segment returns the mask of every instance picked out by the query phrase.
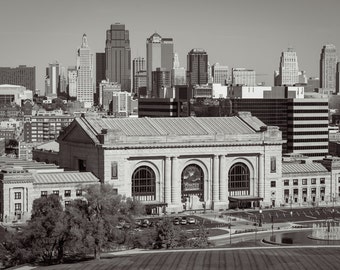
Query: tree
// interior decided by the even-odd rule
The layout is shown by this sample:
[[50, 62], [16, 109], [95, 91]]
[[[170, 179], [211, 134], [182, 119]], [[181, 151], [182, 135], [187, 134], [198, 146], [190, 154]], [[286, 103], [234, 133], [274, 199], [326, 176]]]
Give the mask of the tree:
[[65, 242], [67, 238], [62, 205], [58, 196], [51, 194], [51, 195], [34, 200], [32, 208], [32, 216], [26, 227], [23, 228], [23, 231], [15, 235], [15, 245], [14, 260], [21, 263], [25, 262], [42, 261], [50, 263], [54, 260], [61, 261], [63, 257], [63, 253]]
[[203, 223], [199, 223], [201, 224], [198, 224], [198, 229], [197, 229], [192, 232], [194, 237], [190, 239], [190, 246], [194, 247], [195, 248], [204, 248], [209, 246], [210, 244], [208, 237], [209, 232], [208, 232]]
[[84, 194], [85, 200], [81, 201], [74, 201], [71, 205], [67, 207], [66, 212], [69, 227], [72, 228], [70, 232], [71, 236], [70, 238], [73, 243], [74, 252], [80, 252], [79, 247], [84, 250], [88, 251], [92, 250], [95, 259], [100, 259], [101, 253], [104, 249], [109, 249], [118, 244], [124, 242], [126, 232], [124, 232], [118, 228], [118, 224], [123, 221], [133, 224], [133, 216], [141, 213], [142, 208], [138, 202], [132, 200], [116, 194], [111, 185], [103, 184], [101, 185], [92, 185], [84, 189]]
[[186, 233], [183, 231], [179, 229], [179, 227], [174, 226], [170, 219], [166, 218], [160, 224], [157, 228], [156, 244], [156, 248], [160, 248], [165, 247], [168, 249], [170, 249], [178, 247], [183, 247], [186, 245], [187, 237]]

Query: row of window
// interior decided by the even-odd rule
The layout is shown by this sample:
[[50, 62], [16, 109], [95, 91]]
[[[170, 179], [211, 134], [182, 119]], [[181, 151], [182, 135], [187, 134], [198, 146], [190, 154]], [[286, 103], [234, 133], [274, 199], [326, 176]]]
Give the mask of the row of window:
[[[285, 179], [284, 181], [283, 179], [284, 185], [284, 186], [288, 186], [290, 185], [290, 181], [289, 179]], [[307, 185], [308, 183], [308, 179], [301, 179], [302, 186], [303, 185]], [[314, 185], [316, 184], [317, 180], [316, 178], [311, 178], [310, 181], [311, 184]], [[293, 179], [293, 185], [299, 185], [299, 179]], [[325, 184], [325, 178], [320, 178], [320, 184]], [[275, 181], [271, 181], [271, 187], [276, 187], [276, 183]]]
[[[64, 197], [71, 197], [72, 193], [71, 195], [71, 190], [65, 190], [64, 193]], [[82, 196], [82, 190], [80, 189], [76, 189], [76, 196]], [[45, 197], [49, 194], [48, 193], [47, 191], [41, 191], [41, 197]], [[53, 190], [52, 194], [59, 196], [59, 190]]]

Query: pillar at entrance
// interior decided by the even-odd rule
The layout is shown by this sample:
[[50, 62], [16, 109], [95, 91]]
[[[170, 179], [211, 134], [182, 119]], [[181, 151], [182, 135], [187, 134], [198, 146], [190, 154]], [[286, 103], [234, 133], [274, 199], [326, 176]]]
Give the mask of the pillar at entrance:
[[258, 183], [256, 183], [258, 186], [258, 196], [263, 198], [264, 196], [264, 155], [260, 154], [258, 157]]
[[169, 206], [171, 203], [171, 166], [170, 157], [165, 157], [165, 172], [164, 189], [164, 200]]
[[225, 202], [227, 202], [228, 198], [228, 184], [227, 186], [228, 176], [226, 170], [226, 157], [223, 155], [221, 155], [220, 158], [220, 166], [219, 185], [219, 196], [220, 201]]
[[181, 172], [178, 172], [178, 158], [176, 157], [172, 157], [172, 172], [171, 177], [172, 175], [171, 186], [171, 194], [172, 204], [175, 205], [181, 205]]
[[215, 202], [219, 201], [219, 159], [217, 155], [214, 155], [213, 160], [213, 178], [212, 189], [213, 193], [212, 196], [213, 202]]

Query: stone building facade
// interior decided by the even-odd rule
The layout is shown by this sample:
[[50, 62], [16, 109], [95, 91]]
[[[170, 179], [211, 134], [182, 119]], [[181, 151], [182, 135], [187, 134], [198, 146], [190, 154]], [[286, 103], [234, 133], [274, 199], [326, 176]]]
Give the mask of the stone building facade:
[[186, 118], [130, 118], [102, 119], [78, 118], [59, 136], [58, 140], [60, 147], [60, 166], [83, 171], [90, 171], [94, 174], [104, 183], [110, 183], [117, 193], [140, 200], [148, 206], [154, 212], [166, 211], [167, 213], [178, 212], [185, 210], [208, 209], [219, 210], [231, 207], [247, 207], [272, 205], [270, 186], [271, 181], [281, 179], [281, 171], [282, 143], [281, 133], [277, 127], [268, 127], [256, 118], [247, 113], [241, 113], [236, 117]]

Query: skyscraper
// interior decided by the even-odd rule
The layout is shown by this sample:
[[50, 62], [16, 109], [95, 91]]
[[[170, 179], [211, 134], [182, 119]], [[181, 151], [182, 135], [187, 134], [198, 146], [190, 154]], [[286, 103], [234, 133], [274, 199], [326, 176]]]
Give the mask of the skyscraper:
[[145, 58], [141, 57], [136, 57], [138, 58], [134, 58], [132, 62], [133, 70], [133, 89], [132, 87], [133, 91], [134, 94], [138, 94], [138, 86], [137, 81], [141, 71], [146, 71], [146, 63]]
[[337, 62], [336, 69], [336, 92], [339, 96], [340, 90], [340, 62]]
[[91, 107], [93, 104], [93, 66], [92, 55], [90, 52], [90, 48], [88, 47], [88, 43], [86, 34], [84, 34], [82, 38], [82, 42], [81, 46], [78, 50], [77, 57], [77, 73], [78, 71], [77, 80], [77, 100], [84, 103], [84, 107]]
[[125, 24], [116, 23], [111, 25], [109, 30], [106, 31], [106, 46], [105, 50], [106, 60], [106, 75], [107, 79], [111, 82], [115, 82], [120, 83], [123, 91], [131, 91], [131, 53], [129, 35], [129, 31], [125, 29]]
[[74, 65], [74, 67], [68, 67], [67, 74], [68, 72], [68, 93], [70, 97], [76, 97], [77, 92], [77, 69]]
[[213, 81], [214, 83], [218, 83], [224, 85], [226, 85], [228, 82], [228, 75], [229, 77], [228, 70], [228, 66], [223, 66], [218, 63], [216, 63], [212, 65], [212, 73]]
[[45, 95], [48, 96], [52, 96], [56, 97], [59, 91], [59, 68], [59, 64], [56, 60], [54, 63], [50, 63], [48, 68], [46, 68], [46, 72], [45, 89]]
[[177, 53], [174, 53], [173, 60], [173, 66], [171, 72], [171, 86], [181, 85], [185, 85], [186, 83], [186, 72], [185, 68], [181, 67], [180, 67], [178, 55]]
[[232, 71], [232, 84], [235, 85], [256, 86], [256, 77], [255, 70], [243, 68], [233, 68]]
[[151, 98], [152, 84], [152, 71], [156, 71], [157, 68], [162, 68], [171, 72], [173, 60], [173, 38], [163, 38], [157, 33], [152, 34], [147, 40], [146, 44], [147, 56], [147, 96]]
[[94, 99], [95, 104], [99, 104], [99, 98], [100, 94], [99, 91], [100, 87], [99, 86], [102, 81], [102, 80], [106, 80], [106, 57], [105, 53], [96, 53], [96, 82], [95, 101]]
[[205, 50], [201, 49], [193, 49], [188, 53], [187, 58], [187, 84], [190, 86], [207, 84], [208, 82], [208, 56]]
[[171, 76], [170, 73], [172, 72], [163, 68], [156, 68], [156, 71], [153, 71], [152, 74], [152, 93], [151, 97], [159, 98], [163, 98], [162, 93], [164, 93], [164, 89], [166, 88], [170, 88], [171, 84]]
[[279, 71], [278, 85], [277, 86], [289, 85], [293, 85], [299, 82], [299, 73], [298, 62], [296, 52], [292, 49], [294, 48], [288, 48], [288, 50], [284, 52], [282, 52], [280, 60]]
[[34, 67], [28, 67], [25, 65], [19, 65], [19, 66], [15, 68], [5, 67], [0, 67], [0, 84], [7, 84], [18, 85], [26, 87], [26, 89], [31, 90], [34, 92], [36, 89], [36, 68]]
[[324, 46], [323, 46], [320, 57], [320, 88], [328, 89], [333, 91], [334, 92], [335, 92], [336, 84], [336, 65], [337, 61], [336, 48], [333, 44], [329, 44]]

